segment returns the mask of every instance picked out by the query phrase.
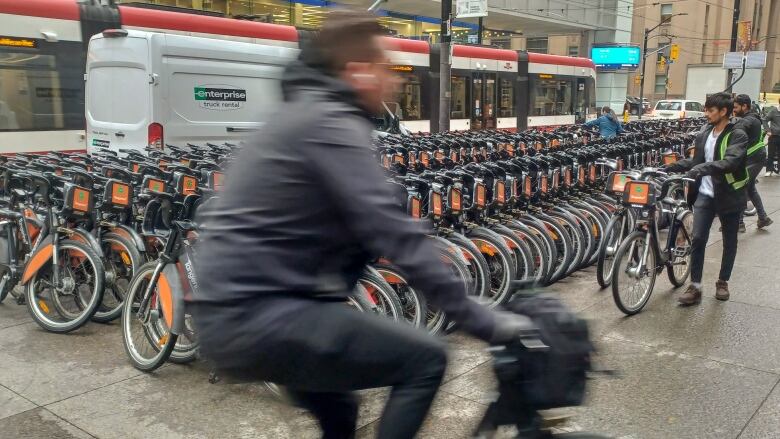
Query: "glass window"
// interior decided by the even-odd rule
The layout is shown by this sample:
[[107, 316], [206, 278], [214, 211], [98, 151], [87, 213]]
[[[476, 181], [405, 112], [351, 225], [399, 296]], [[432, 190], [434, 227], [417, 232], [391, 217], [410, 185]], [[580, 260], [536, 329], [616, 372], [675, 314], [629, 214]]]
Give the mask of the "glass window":
[[401, 112], [400, 117], [401, 120], [419, 120], [423, 119], [422, 82], [417, 74], [411, 73], [399, 74], [402, 79], [403, 83], [397, 95], [397, 102]]
[[673, 12], [673, 6], [670, 2], [669, 4], [660, 4], [661, 19], [662, 21], [670, 18]]
[[694, 102], [686, 102], [685, 105], [685, 110], [688, 111], [697, 111], [696, 106]]
[[528, 38], [526, 41], [526, 49], [528, 52], [543, 53], [547, 54], [548, 50], [548, 39], [545, 37], [541, 38]]
[[84, 129], [84, 84], [83, 75], [85, 63], [82, 43], [68, 42], [49, 43], [38, 40], [38, 49], [0, 49], [0, 130], [39, 130]]
[[579, 46], [569, 46], [568, 51], [568, 56], [574, 57], [578, 57], [579, 55]]
[[470, 84], [467, 77], [453, 75], [451, 79], [451, 119], [467, 119], [469, 116], [469, 107], [467, 90]]
[[666, 86], [666, 75], [656, 75], [655, 80], [655, 82], [654, 93], [661, 94], [663, 94], [665, 90]]
[[514, 85], [512, 80], [501, 78], [499, 82], [500, 87], [499, 90], [498, 117], [516, 117], [515, 104]]
[[552, 80], [539, 80], [535, 83], [533, 100], [534, 104], [532, 116], [568, 115], [572, 114], [572, 81]]
[[589, 109], [587, 113], [592, 114], [596, 113], [596, 96], [595, 79], [591, 78], [586, 78], [586, 85], [588, 92], [588, 107]]
[[680, 111], [682, 107], [682, 103], [679, 101], [659, 101], [656, 105], [655, 110], [659, 110]]

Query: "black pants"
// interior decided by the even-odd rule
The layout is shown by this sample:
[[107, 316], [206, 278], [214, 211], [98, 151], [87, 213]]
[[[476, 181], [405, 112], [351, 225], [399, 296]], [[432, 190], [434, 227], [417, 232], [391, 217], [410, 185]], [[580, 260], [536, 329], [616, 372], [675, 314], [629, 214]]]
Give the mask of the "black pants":
[[[756, 209], [759, 218], [766, 218], [767, 215], [761, 198], [756, 187], [757, 178], [763, 168], [761, 160], [753, 165], [748, 166], [748, 171], [750, 179], [746, 187], [746, 190], [748, 198]], [[740, 216], [740, 222], [743, 222], [744, 216], [744, 211]], [[763, 151], [756, 154], [763, 154]]]
[[773, 135], [769, 137], [768, 148], [768, 156], [766, 164], [766, 170], [773, 172], [778, 172], [778, 161], [780, 161], [780, 135]]
[[[205, 332], [201, 342], [207, 353], [211, 351], [218, 368], [223, 358], [228, 364], [231, 355], [244, 356], [245, 366], [220, 369], [220, 373], [244, 380], [265, 380], [287, 386], [294, 399], [317, 418], [326, 439], [354, 438], [359, 401], [353, 391], [381, 387], [392, 387], [378, 430], [378, 439], [413, 438], [420, 427], [439, 388], [446, 366], [445, 344], [424, 331], [354, 310], [344, 303], [294, 299], [265, 300], [259, 313], [245, 319], [251, 322], [241, 327], [220, 331], [221, 316], [215, 316], [214, 310], [199, 309], [196, 317], [210, 311], [206, 326], [197, 330]], [[229, 322], [237, 316], [224, 313]], [[282, 315], [273, 309], [285, 309]]]
[[702, 281], [705, 253], [711, 227], [715, 217], [719, 217], [722, 225], [723, 251], [719, 279], [725, 281], [729, 280], [736, 257], [737, 249], [739, 222], [741, 211], [736, 211], [731, 213], [717, 214], [716, 201], [712, 198], [700, 193], [694, 205], [694, 212], [691, 263], [691, 278], [692, 282], [700, 283]]

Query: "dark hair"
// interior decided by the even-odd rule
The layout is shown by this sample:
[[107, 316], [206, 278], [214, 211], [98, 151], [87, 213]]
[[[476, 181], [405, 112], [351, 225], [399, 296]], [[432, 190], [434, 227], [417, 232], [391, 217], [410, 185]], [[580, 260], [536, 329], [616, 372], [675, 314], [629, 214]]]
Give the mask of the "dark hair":
[[301, 59], [308, 65], [321, 70], [331, 75], [335, 75], [343, 71], [346, 65], [351, 62], [375, 62], [382, 54], [382, 48], [375, 43], [374, 37], [386, 34], [385, 30], [378, 22], [376, 17], [364, 12], [349, 10], [336, 10], [329, 13], [321, 30], [311, 38], [308, 45], [302, 50]]
[[750, 97], [746, 94], [739, 94], [734, 98], [734, 102], [735, 104], [752, 106], [752, 101]]
[[611, 113], [612, 111], [610, 107], [609, 106], [606, 106], [602, 107], [602, 112], [605, 113]]
[[730, 94], [722, 92], [711, 95], [707, 97], [704, 107], [706, 108], [727, 109], [726, 116], [731, 116], [732, 112], [733, 112], [734, 102]]

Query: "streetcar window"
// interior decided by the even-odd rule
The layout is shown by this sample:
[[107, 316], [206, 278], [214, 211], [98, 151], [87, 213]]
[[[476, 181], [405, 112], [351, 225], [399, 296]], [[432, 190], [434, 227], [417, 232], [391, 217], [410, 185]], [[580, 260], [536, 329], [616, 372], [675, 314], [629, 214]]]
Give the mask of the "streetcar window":
[[451, 79], [451, 119], [465, 119], [469, 117], [469, 107], [467, 91], [469, 84], [468, 78], [460, 76], [455, 76], [453, 75]]
[[534, 89], [534, 101], [533, 116], [569, 115], [572, 114], [572, 98], [573, 92], [572, 81], [550, 80], [538, 80]]
[[499, 112], [498, 117], [516, 117], [515, 102], [513, 82], [512, 80], [500, 78], [499, 101]]
[[35, 49], [0, 48], [0, 131], [33, 130], [84, 129], [84, 83], [83, 79], [84, 61], [83, 48], [80, 43], [59, 42], [50, 44], [42, 40]]
[[397, 101], [400, 107], [401, 114], [399, 115], [401, 120], [422, 120], [423, 118], [422, 82], [419, 76], [413, 73], [399, 74], [403, 82], [397, 95]]
[[589, 76], [586, 80], [586, 86], [588, 91], [587, 96], [588, 94], [588, 103], [589, 113], [592, 114], [596, 113], [596, 98], [595, 79]]

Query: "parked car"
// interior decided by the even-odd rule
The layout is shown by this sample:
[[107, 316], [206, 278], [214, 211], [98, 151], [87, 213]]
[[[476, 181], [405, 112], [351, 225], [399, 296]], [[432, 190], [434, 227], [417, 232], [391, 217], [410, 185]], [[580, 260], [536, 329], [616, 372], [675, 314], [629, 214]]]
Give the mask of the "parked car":
[[659, 100], [656, 104], [652, 113], [652, 117], [667, 119], [690, 118], [704, 117], [704, 108], [702, 104], [696, 101], [684, 100]]

